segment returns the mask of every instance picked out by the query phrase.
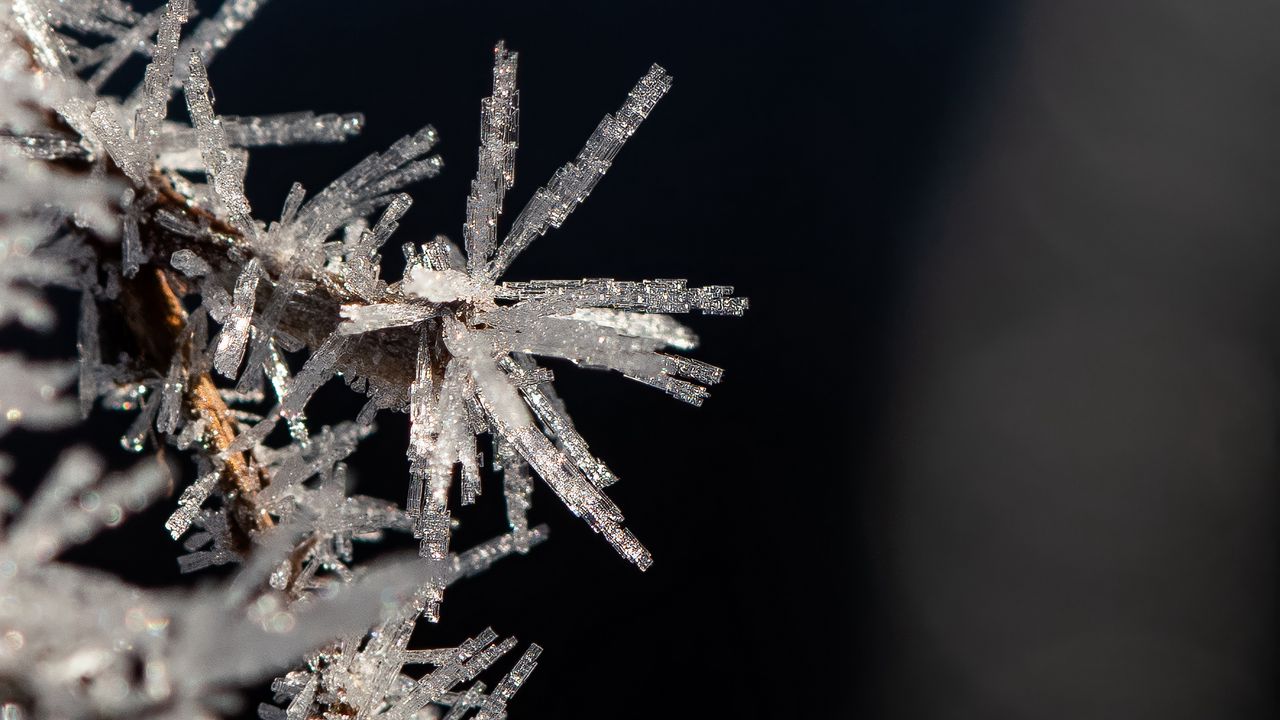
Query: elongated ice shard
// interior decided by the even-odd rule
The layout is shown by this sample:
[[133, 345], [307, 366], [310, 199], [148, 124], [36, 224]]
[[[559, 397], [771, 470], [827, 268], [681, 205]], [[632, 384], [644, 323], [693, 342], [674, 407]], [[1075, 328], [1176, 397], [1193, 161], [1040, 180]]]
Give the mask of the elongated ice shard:
[[100, 320], [96, 301], [90, 287], [84, 287], [81, 296], [80, 313], [77, 337], [77, 348], [80, 360], [78, 390], [81, 417], [88, 417], [99, 394], [99, 382], [102, 375], [99, 329]]
[[[202, 64], [206, 66], [210, 64], [217, 53], [228, 45], [230, 41], [254, 16], [267, 0], [225, 0], [213, 15], [201, 21], [187, 39], [182, 42], [180, 56], [189, 56], [194, 53], [200, 58]], [[174, 77], [174, 87], [186, 78], [186, 73], [180, 72]]]
[[316, 115], [310, 112], [299, 112], [281, 115], [241, 118], [224, 118], [227, 140], [233, 145], [240, 147], [283, 146], [307, 143], [324, 143], [341, 142], [359, 133], [364, 125], [364, 116], [358, 113]]
[[11, 529], [5, 543], [8, 557], [20, 564], [50, 560], [64, 549], [87, 539], [104, 526], [119, 522], [123, 513], [146, 507], [163, 488], [169, 478], [162, 465], [154, 461], [142, 463], [127, 472], [108, 476], [100, 480], [101, 462], [91, 451], [79, 448], [65, 452], [23, 516]]
[[282, 414], [287, 417], [299, 415], [312, 395], [336, 372], [336, 364], [346, 348], [348, 338], [335, 332], [315, 349], [293, 381], [282, 401]]
[[[358, 113], [317, 115], [308, 111], [285, 114], [247, 117], [223, 116], [219, 117], [226, 142], [230, 147], [243, 148], [341, 142], [359, 133], [365, 124], [364, 117]], [[191, 147], [198, 147], [198, 133], [192, 129], [174, 125], [165, 127], [161, 141], [163, 149], [176, 152]]]
[[288, 368], [277, 362], [269, 362], [275, 350], [274, 345], [274, 335], [289, 303], [299, 288], [299, 282], [291, 275], [279, 280], [275, 285], [268, 303], [261, 313], [253, 329], [253, 336], [246, 368], [237, 386], [237, 391], [246, 392], [259, 388], [259, 381], [264, 374], [275, 383], [279, 383], [280, 378], [271, 374], [283, 367]]
[[523, 365], [510, 357], [499, 358], [498, 364], [517, 384], [526, 402], [548, 434], [572, 461], [597, 487], [604, 488], [616, 482], [617, 478], [607, 466], [590, 452], [586, 443], [566, 415], [537, 383], [522, 382], [537, 367], [530, 361]]
[[419, 179], [437, 174], [442, 164], [435, 156], [425, 157], [438, 141], [438, 134], [430, 125], [415, 133], [400, 139], [384, 152], [370, 155], [303, 205], [291, 226], [299, 232], [303, 229], [320, 238], [326, 238], [353, 219], [365, 215], [378, 206], [391, 201], [383, 195], [397, 190]]
[[677, 350], [688, 351], [696, 348], [699, 339], [693, 331], [667, 315], [600, 308], [576, 308], [569, 317], [574, 320], [585, 321], [603, 328], [610, 328], [622, 335], [656, 340], [667, 346]]
[[59, 397], [60, 391], [76, 378], [76, 369], [69, 363], [28, 361], [15, 354], [0, 354], [0, 426], [0, 437], [14, 427], [23, 427], [34, 430], [59, 428], [73, 423], [79, 415], [75, 402], [69, 398]]
[[536, 660], [542, 654], [542, 648], [535, 644], [527, 649], [515, 666], [507, 674], [480, 705], [480, 710], [475, 716], [475, 720], [499, 720], [506, 716], [506, 706], [537, 666]]
[[483, 274], [492, 280], [503, 274], [515, 258], [538, 237], [552, 227], [558, 227], [587, 196], [603, 176], [620, 149], [671, 86], [671, 78], [660, 66], [654, 65], [632, 90], [618, 113], [604, 117], [575, 159], [556, 171], [549, 183], [538, 191], [512, 223], [511, 228]]
[[157, 410], [157, 431], [163, 434], [172, 434], [177, 430], [181, 417], [181, 404], [186, 388], [186, 368], [181, 357], [175, 357], [172, 362], [160, 389], [159, 406]]
[[213, 491], [220, 476], [220, 469], [211, 469], [206, 462], [198, 479], [184, 490], [178, 500], [178, 507], [165, 523], [165, 527], [175, 540], [185, 534], [195, 519], [199, 514], [201, 506]]
[[467, 216], [463, 231], [468, 273], [475, 275], [483, 271], [496, 247], [497, 222], [506, 192], [514, 183], [515, 156], [518, 139], [519, 114], [516, 81], [517, 54], [507, 51], [502, 42], [494, 49], [493, 94], [482, 102], [480, 143], [478, 167], [467, 202]]
[[50, 134], [43, 135], [31, 134], [20, 137], [6, 136], [0, 133], [0, 147], [7, 146], [17, 151], [27, 158], [42, 160], [66, 160], [70, 159], [83, 160], [87, 159], [89, 152], [80, 141], [72, 137]]
[[144, 259], [140, 236], [137, 213], [132, 209], [133, 193], [130, 189], [125, 194], [123, 202], [126, 208], [123, 220], [122, 245], [122, 274], [127, 278], [132, 278], [138, 271], [140, 264]]
[[189, 113], [197, 135], [203, 162], [215, 195], [227, 212], [229, 222], [253, 243], [258, 241], [258, 227], [252, 216], [250, 206], [244, 192], [245, 159], [242, 152], [234, 150], [227, 142], [221, 121], [215, 114], [213, 109], [207, 72], [197, 52], [192, 51], [189, 61], [189, 77], [184, 88]]
[[250, 325], [256, 300], [256, 291], [262, 271], [260, 262], [255, 257], [245, 265], [236, 282], [233, 295], [231, 310], [225, 321], [217, 343], [214, 359], [214, 368], [225, 377], [236, 378], [250, 330]]
[[[576, 468], [562, 452], [555, 447], [530, 419], [525, 420], [509, 409], [512, 403], [521, 403], [513, 387], [504, 379], [498, 379], [502, 373], [494, 366], [494, 373], [473, 373], [477, 383], [477, 398], [497, 433], [522, 456], [574, 514], [583, 518], [593, 530], [602, 534], [619, 553], [643, 570], [652, 565], [652, 556], [631, 532], [621, 525], [623, 516], [616, 506]], [[469, 360], [475, 364], [479, 359], [473, 356]]]
[[140, 172], [149, 172], [160, 133], [160, 124], [166, 114], [170, 95], [170, 86], [178, 56], [180, 31], [189, 16], [188, 0], [170, 0], [159, 23], [157, 39], [152, 52], [152, 59], [146, 68], [142, 87], [143, 97], [135, 117], [134, 137], [138, 145], [136, 161], [142, 164]]
[[505, 282], [498, 286], [497, 298], [515, 300], [539, 300], [553, 314], [591, 308], [610, 308], [637, 312], [670, 314], [691, 312], [694, 308], [706, 314], [742, 315], [748, 306], [746, 298], [733, 297], [733, 288], [728, 286], [710, 286], [699, 288], [687, 288], [685, 280], [671, 279], [644, 280], [639, 282], [606, 279], [586, 279], [582, 280], [545, 280], [526, 282]]
[[115, 108], [111, 104], [100, 100], [95, 104], [89, 119], [98, 141], [105, 147], [111, 158], [130, 180], [139, 185], [145, 184], [149, 167], [141, 160], [139, 148], [122, 125]]
[[354, 305], [344, 305], [341, 310], [343, 321], [337, 331], [345, 335], [355, 335], [388, 328], [412, 325], [439, 314], [439, 310], [431, 305], [419, 304], [388, 303], [384, 304]]

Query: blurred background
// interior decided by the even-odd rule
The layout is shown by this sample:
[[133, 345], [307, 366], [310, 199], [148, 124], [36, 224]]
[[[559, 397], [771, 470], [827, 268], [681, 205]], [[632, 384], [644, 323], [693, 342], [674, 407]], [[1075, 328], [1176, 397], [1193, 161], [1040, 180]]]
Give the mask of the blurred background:
[[[441, 132], [445, 174], [417, 188], [399, 238], [459, 237], [468, 185], [475, 168], [480, 99], [489, 94], [492, 45], [501, 38], [520, 53], [521, 146], [508, 217], [566, 161], [653, 61], [672, 72], [676, 83], [584, 206], [513, 265], [509, 278], [683, 277], [695, 284], [732, 284], [753, 303], [746, 318], [691, 317], [705, 345], [695, 355], [728, 371], [701, 410], [615, 376], [555, 365], [558, 386], [586, 439], [624, 480], [610, 491], [657, 559], [649, 573], [635, 572], [540, 488], [537, 518], [552, 525], [552, 542], [448, 591], [441, 626], [420, 631], [419, 645], [453, 642], [486, 626], [548, 648], [513, 708], [519, 717], [1268, 718], [1276, 715], [1276, 376], [1280, 155], [1280, 4], [1267, 0], [1105, 2], [888, 0], [838, 3], [525, 1], [344, 3], [334, 0], [272, 0], [210, 70], [221, 114], [364, 111], [368, 130], [346, 146], [256, 152], [247, 186], [256, 211], [272, 218], [293, 180], [316, 190], [361, 158], [428, 122]], [[177, 546], [160, 531], [164, 506], [75, 555], [151, 585], [175, 583]], [[404, 499], [406, 420], [382, 414], [380, 433], [352, 458], [360, 492]], [[501, 503], [489, 494], [462, 515], [461, 546], [501, 525]], [[333, 382], [310, 413], [323, 420], [350, 417], [360, 400]], [[105, 415], [100, 428], [110, 445], [129, 420]]]

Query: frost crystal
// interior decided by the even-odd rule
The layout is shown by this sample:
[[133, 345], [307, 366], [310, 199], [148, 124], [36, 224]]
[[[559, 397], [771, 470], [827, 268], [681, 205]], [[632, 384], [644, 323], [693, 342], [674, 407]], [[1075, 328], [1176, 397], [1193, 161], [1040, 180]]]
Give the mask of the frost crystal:
[[256, 291], [261, 271], [260, 263], [255, 259], [251, 259], [241, 271], [235, 285], [231, 310], [226, 319], [221, 336], [218, 340], [214, 363], [216, 369], [225, 376], [234, 378], [241, 361], [248, 336], [256, 298]]
[[[315, 194], [295, 183], [271, 223], [255, 217], [244, 189], [250, 148], [344, 141], [364, 128], [362, 115], [301, 112], [255, 117], [218, 116], [206, 67], [263, 5], [263, 0], [225, 0], [214, 11], [176, 0], [144, 14], [120, 0], [14, 0], [0, 9], [0, 324], [48, 331], [57, 317], [40, 288], [55, 285], [80, 291], [76, 367], [0, 354], [0, 430], [61, 428], [102, 408], [136, 412], [120, 444], [134, 453], [166, 443], [194, 457], [194, 480], [176, 488], [171, 464], [143, 459], [134, 470], [102, 477], [103, 460], [85, 450], [68, 450], [23, 512], [15, 493], [0, 485], [0, 602], [0, 684], [27, 697], [1, 705], [2, 717], [191, 718], [229, 710], [222, 693], [295, 663], [273, 686], [279, 704], [258, 708], [264, 718], [499, 719], [536, 665], [541, 649], [531, 645], [491, 690], [476, 678], [516, 645], [488, 630], [454, 648], [408, 649], [418, 618], [438, 622], [446, 588], [546, 539], [547, 528], [529, 523], [534, 484], [538, 479], [621, 555], [644, 570], [653, 560], [604, 491], [619, 480], [576, 427], [537, 358], [559, 358], [583, 367], [610, 370], [698, 406], [722, 376], [721, 369], [674, 353], [694, 350], [698, 337], [671, 314], [742, 315], [748, 304], [727, 286], [689, 287], [681, 280], [576, 279], [503, 282], [502, 275], [536, 238], [561, 225], [602, 179], [621, 149], [672, 86], [669, 74], [654, 65], [501, 233], [504, 200], [514, 184], [519, 121], [516, 54], [499, 42], [494, 51], [492, 94], [481, 102], [478, 169], [465, 204], [460, 248], [446, 237], [400, 243], [407, 265], [401, 278], [382, 278], [382, 252], [414, 204], [406, 188], [441, 171], [436, 131], [428, 125], [369, 156]], [[181, 594], [145, 591], [57, 561], [57, 554], [174, 490], [165, 529], [186, 551], [176, 559], [184, 573], [229, 563], [243, 566], [225, 585]], [[355, 493], [347, 461], [383, 411], [409, 413], [409, 471], [405, 506]], [[503, 534], [465, 550], [454, 548], [454, 482], [461, 505], [503, 500], [509, 527]], [[306, 419], [309, 400], [334, 376], [369, 399], [355, 421], [320, 427]], [[359, 564], [355, 547], [392, 533], [412, 534], [421, 557]], [[136, 54], [147, 62], [139, 84], [121, 100], [102, 93]], [[167, 117], [170, 103], [180, 91], [190, 123]], [[78, 402], [63, 392], [78, 378]]]

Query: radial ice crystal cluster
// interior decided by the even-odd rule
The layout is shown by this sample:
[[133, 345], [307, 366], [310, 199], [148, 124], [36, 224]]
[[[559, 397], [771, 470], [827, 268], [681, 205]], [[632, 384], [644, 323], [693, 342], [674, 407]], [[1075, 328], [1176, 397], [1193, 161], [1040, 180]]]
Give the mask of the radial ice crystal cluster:
[[[490, 689], [478, 676], [517, 645], [488, 630], [452, 649], [409, 649], [409, 637], [421, 618], [437, 622], [445, 587], [544, 540], [547, 530], [528, 521], [533, 487], [539, 480], [626, 559], [645, 570], [653, 560], [604, 491], [618, 477], [588, 448], [537, 358], [562, 358], [580, 366], [612, 370], [698, 406], [722, 370], [674, 353], [694, 348], [696, 336], [670, 316], [677, 313], [742, 314], [747, 303], [725, 286], [690, 288], [683, 281], [594, 279], [503, 282], [504, 271], [536, 238], [561, 225], [599, 182], [622, 147], [670, 88], [671, 78], [655, 65], [634, 86], [616, 113], [606, 114], [579, 152], [499, 231], [505, 196], [514, 183], [518, 123], [517, 56], [500, 44], [495, 48], [492, 95], [482, 101], [478, 171], [466, 202], [460, 247], [444, 236], [402, 243], [407, 268], [397, 281], [382, 278], [380, 253], [413, 203], [403, 189], [442, 170], [429, 125], [371, 156], [316, 193], [294, 184], [277, 218], [261, 221], [243, 191], [249, 148], [342, 141], [362, 130], [361, 115], [218, 116], [206, 67], [266, 0], [229, 0], [199, 9], [185, 0], [140, 13], [120, 0], [3, 0], [0, 4], [0, 322], [33, 334], [54, 328], [58, 316], [41, 289], [53, 285], [79, 292], [78, 366], [0, 354], [0, 433], [69, 427], [100, 407], [137, 413], [121, 443], [128, 451], [184, 450], [193, 473], [164, 452], [104, 478], [103, 461], [86, 448], [68, 450], [28, 502], [0, 483], [0, 714], [5, 718], [204, 717], [236, 713], [235, 688], [287, 671], [273, 683], [277, 704], [258, 708], [264, 720], [318, 718], [499, 718], [535, 665], [541, 648], [532, 645]], [[154, 502], [172, 508], [164, 529], [184, 547], [176, 559], [185, 573], [232, 562], [242, 566], [228, 582], [169, 592], [137, 589], [105, 574], [58, 561], [60, 553]], [[351, 493], [345, 463], [381, 411], [409, 413], [405, 505]], [[499, 481], [509, 527], [504, 534], [463, 551], [452, 546], [452, 495], [469, 505]], [[304, 414], [312, 395], [335, 375], [368, 398], [364, 410], [349, 422], [317, 428]], [[418, 539], [419, 555], [354, 563], [353, 543], [375, 541], [391, 532]], [[134, 55], [147, 61], [142, 81], [124, 97], [106, 95]], [[189, 122], [169, 119], [171, 103], [184, 102]]]

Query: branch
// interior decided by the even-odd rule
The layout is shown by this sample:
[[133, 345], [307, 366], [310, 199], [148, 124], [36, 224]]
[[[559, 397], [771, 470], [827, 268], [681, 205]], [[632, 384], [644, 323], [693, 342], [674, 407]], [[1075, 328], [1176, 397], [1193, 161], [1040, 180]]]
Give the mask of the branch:
[[[153, 266], [143, 266], [134, 278], [123, 280], [120, 302], [128, 327], [144, 356], [153, 369], [163, 375], [177, 353], [187, 315], [162, 270]], [[191, 378], [184, 398], [189, 413], [205, 421], [206, 429], [205, 442], [212, 454], [224, 453], [238, 433], [239, 428], [207, 371]], [[226, 458], [223, 468], [223, 478], [230, 500], [237, 505], [235, 516], [245, 531], [266, 529], [274, 524], [268, 514], [256, 507], [256, 496], [268, 479], [247, 453], [234, 453]]]

